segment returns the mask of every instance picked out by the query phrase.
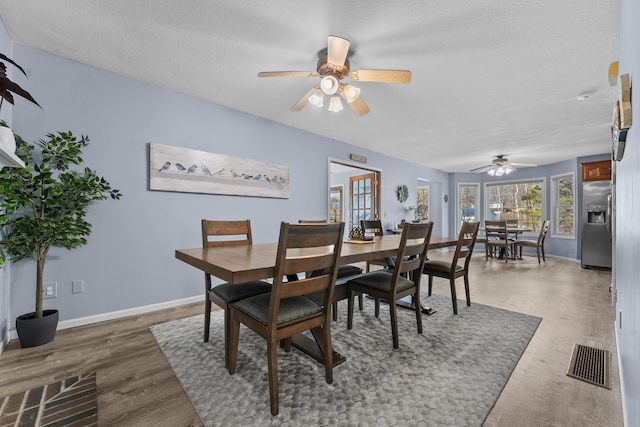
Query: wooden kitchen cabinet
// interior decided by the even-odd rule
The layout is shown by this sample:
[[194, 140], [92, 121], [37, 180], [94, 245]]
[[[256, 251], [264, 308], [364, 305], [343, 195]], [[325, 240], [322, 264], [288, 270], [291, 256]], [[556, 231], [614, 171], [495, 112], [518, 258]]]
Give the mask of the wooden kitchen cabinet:
[[585, 182], [592, 181], [611, 180], [611, 160], [603, 160], [605, 161], [600, 161], [584, 163], [581, 164], [582, 168], [582, 181]]

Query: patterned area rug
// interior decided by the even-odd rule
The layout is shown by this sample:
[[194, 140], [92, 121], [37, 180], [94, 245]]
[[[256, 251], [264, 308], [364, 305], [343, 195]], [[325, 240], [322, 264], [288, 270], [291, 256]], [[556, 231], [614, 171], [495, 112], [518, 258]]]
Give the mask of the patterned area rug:
[[64, 380], [3, 398], [0, 398], [0, 426], [19, 426], [23, 427], [32, 426], [97, 426], [96, 372], [92, 372], [80, 376], [68, 378]]
[[269, 406], [266, 347], [264, 340], [246, 328], [241, 326], [237, 371], [232, 377], [224, 368], [222, 323], [222, 310], [212, 313], [211, 342], [203, 343], [203, 316], [196, 316], [154, 326], [150, 329], [205, 425], [209, 426], [246, 425], [258, 426], [281, 425], [337, 425], [380, 426], [403, 425], [436, 426], [481, 426], [539, 325], [540, 318], [472, 303], [470, 307], [459, 300], [459, 315], [453, 315], [450, 298], [435, 295], [424, 300], [438, 311], [434, 315], [423, 316], [424, 334], [417, 335], [414, 312], [404, 309], [398, 310], [400, 349], [393, 351], [388, 307], [382, 303], [380, 318], [374, 318], [373, 300], [366, 299], [364, 311], [355, 313], [353, 330], [346, 330], [346, 301], [340, 302], [338, 310], [339, 320], [331, 325], [334, 348], [348, 359], [334, 369], [334, 384], [326, 384], [323, 366], [293, 348], [289, 354], [281, 350], [278, 355], [280, 398], [280, 415], [271, 417]]

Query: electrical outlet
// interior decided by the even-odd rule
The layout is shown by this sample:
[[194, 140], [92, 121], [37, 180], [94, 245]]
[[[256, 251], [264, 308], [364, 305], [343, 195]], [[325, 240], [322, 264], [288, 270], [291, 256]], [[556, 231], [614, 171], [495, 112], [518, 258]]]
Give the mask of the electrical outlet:
[[84, 289], [83, 280], [76, 280], [72, 281], [72, 292], [73, 294], [82, 293], [84, 292]]
[[57, 282], [46, 282], [48, 283], [43, 283], [43, 299], [56, 298], [57, 296]]

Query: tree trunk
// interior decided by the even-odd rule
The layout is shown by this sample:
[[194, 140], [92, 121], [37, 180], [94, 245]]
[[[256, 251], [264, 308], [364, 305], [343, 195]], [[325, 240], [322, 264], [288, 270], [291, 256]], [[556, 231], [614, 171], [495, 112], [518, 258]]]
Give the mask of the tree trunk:
[[37, 260], [37, 266], [36, 289], [36, 300], [35, 317], [40, 319], [43, 315], [43, 273], [45, 261], [45, 256], [39, 256]]

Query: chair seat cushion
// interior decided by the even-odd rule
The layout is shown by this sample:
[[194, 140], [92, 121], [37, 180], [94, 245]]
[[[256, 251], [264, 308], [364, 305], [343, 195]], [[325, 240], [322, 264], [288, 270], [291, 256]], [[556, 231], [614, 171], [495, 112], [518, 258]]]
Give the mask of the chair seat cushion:
[[509, 246], [513, 244], [514, 242], [515, 241], [507, 240], [490, 240], [486, 243], [492, 246]]
[[[386, 269], [382, 270], [378, 270], [363, 274], [353, 279], [348, 282], [349, 285], [354, 284], [359, 286], [381, 291], [390, 291], [392, 275], [392, 270]], [[414, 286], [414, 283], [405, 277], [399, 276], [396, 291], [402, 291]]]
[[517, 245], [522, 246], [538, 246], [538, 242], [533, 240], [518, 240], [514, 243]]
[[340, 278], [346, 277], [354, 275], [361, 274], [363, 271], [363, 269], [359, 267], [352, 265], [344, 265], [339, 267], [338, 273], [337, 277]]
[[[362, 273], [363, 269], [359, 267], [352, 265], [345, 265], [339, 267], [338, 271], [337, 278], [342, 278], [357, 275]], [[325, 268], [327, 269], [313, 271], [311, 275], [312, 277], [320, 275], [328, 274], [332, 270], [329, 268]]]
[[[424, 265], [423, 272], [425, 274], [429, 274], [429, 271], [441, 273], [449, 273], [451, 270], [451, 263], [443, 261], [435, 260], [427, 260]], [[461, 271], [464, 269], [460, 265], [456, 265], [455, 272]]]
[[217, 297], [228, 304], [245, 298], [270, 292], [272, 286], [268, 282], [258, 281], [246, 282], [248, 283], [237, 284], [223, 283], [212, 288], [209, 292], [212, 297]]
[[[280, 302], [277, 324], [285, 323], [303, 317], [322, 312], [322, 307], [306, 297], [301, 296], [282, 299]], [[230, 304], [230, 306], [246, 314], [264, 325], [267, 325], [268, 317], [268, 313], [271, 295], [269, 294], [262, 294], [243, 299]]]

